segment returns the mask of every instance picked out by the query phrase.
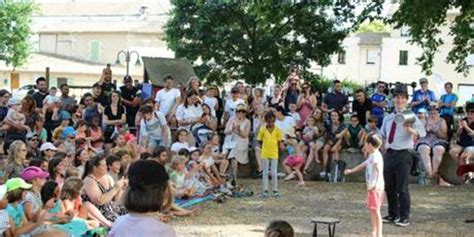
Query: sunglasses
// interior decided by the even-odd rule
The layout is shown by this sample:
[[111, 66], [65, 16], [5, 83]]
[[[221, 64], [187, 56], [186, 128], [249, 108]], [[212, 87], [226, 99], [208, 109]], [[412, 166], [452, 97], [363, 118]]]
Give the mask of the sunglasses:
[[294, 86], [298, 85], [295, 83], [290, 84], [293, 86]]
[[36, 138], [33, 139], [30, 139], [30, 141], [37, 142], [40, 140]]

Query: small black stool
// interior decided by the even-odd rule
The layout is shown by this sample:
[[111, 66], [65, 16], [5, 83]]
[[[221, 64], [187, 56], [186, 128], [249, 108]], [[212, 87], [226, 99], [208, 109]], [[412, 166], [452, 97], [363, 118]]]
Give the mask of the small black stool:
[[314, 223], [313, 237], [317, 237], [317, 225], [318, 223], [322, 224], [326, 224], [328, 225], [329, 237], [333, 237], [335, 236], [336, 224], [340, 223], [340, 220], [335, 218], [319, 217], [314, 217], [316, 218], [312, 218], [311, 222]]

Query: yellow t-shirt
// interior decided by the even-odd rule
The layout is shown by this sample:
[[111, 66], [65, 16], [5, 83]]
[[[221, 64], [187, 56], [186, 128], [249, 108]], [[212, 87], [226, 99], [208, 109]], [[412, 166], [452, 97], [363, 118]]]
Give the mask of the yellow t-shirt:
[[262, 126], [259, 131], [258, 134], [257, 139], [262, 142], [261, 155], [262, 159], [278, 159], [279, 155], [279, 141], [283, 141], [283, 136], [281, 130], [276, 127], [277, 126], [274, 127], [272, 132], [270, 133], [266, 127], [267, 126]]

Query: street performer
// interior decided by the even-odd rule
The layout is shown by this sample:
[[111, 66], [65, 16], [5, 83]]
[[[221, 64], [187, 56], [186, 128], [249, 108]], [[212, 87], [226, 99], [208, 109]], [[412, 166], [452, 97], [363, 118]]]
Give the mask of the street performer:
[[394, 112], [383, 119], [381, 130], [381, 134], [385, 141], [384, 168], [385, 189], [388, 205], [388, 215], [383, 217], [383, 221], [393, 223], [399, 226], [406, 226], [410, 225], [410, 205], [409, 182], [409, 178], [413, 162], [413, 152], [415, 139], [426, 136], [426, 132], [423, 125], [419, 119], [415, 116], [415, 122], [408, 124], [398, 124], [394, 121], [396, 114], [406, 110], [408, 100], [407, 85], [397, 85], [393, 93], [393, 97], [395, 108]]

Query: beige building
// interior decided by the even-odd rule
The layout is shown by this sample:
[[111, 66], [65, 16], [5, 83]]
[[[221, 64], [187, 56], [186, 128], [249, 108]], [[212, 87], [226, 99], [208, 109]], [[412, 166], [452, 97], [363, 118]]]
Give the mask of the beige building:
[[[151, 57], [174, 58], [174, 53], [167, 49], [166, 44], [163, 40], [163, 27], [168, 17], [170, 3], [166, 1], [143, 0], [139, 1], [121, 0], [112, 1], [104, 0], [99, 2], [87, 0], [36, 0], [39, 6], [39, 12], [32, 18], [32, 29], [34, 33], [32, 39], [33, 53], [29, 58], [27, 63], [13, 72], [13, 68], [0, 64], [0, 84], [5, 88], [14, 89], [32, 83], [39, 76], [44, 76], [46, 67], [50, 67], [50, 86], [56, 86], [64, 82], [74, 85], [91, 85], [99, 79], [102, 70], [106, 64], [111, 64], [115, 79], [120, 84], [126, 74], [125, 57], [123, 53], [118, 56], [119, 51], [135, 51], [139, 54], [132, 54], [130, 61], [130, 74], [134, 80], [142, 80], [144, 69], [140, 57]], [[116, 63], [118, 57], [120, 63]]]
[[[474, 64], [470, 58], [467, 63], [471, 66], [470, 74], [465, 76], [461, 73], [456, 73], [454, 64], [448, 64], [445, 60], [449, 51], [452, 47], [452, 38], [448, 34], [448, 26], [442, 28], [440, 34], [443, 38], [444, 44], [439, 48], [434, 61], [434, 65], [432, 69], [433, 74], [429, 76], [422, 72], [421, 66], [417, 64], [416, 58], [420, 56], [423, 51], [418, 46], [409, 44], [407, 41], [409, 38], [409, 29], [393, 30], [389, 33], [370, 33], [356, 34], [346, 38], [343, 42], [345, 53], [334, 55], [329, 66], [322, 68], [316, 65], [312, 68], [316, 73], [321, 74], [328, 78], [343, 80], [351, 80], [366, 85], [379, 80], [390, 82], [403, 82], [405, 83], [418, 82], [418, 78], [425, 77], [431, 81], [429, 86], [435, 93], [438, 97], [445, 91], [443, 86], [447, 81], [454, 83], [454, 89], [458, 94], [462, 102], [468, 100], [473, 96], [474, 86]], [[450, 11], [448, 15], [448, 20], [452, 20], [456, 15], [456, 11]]]

